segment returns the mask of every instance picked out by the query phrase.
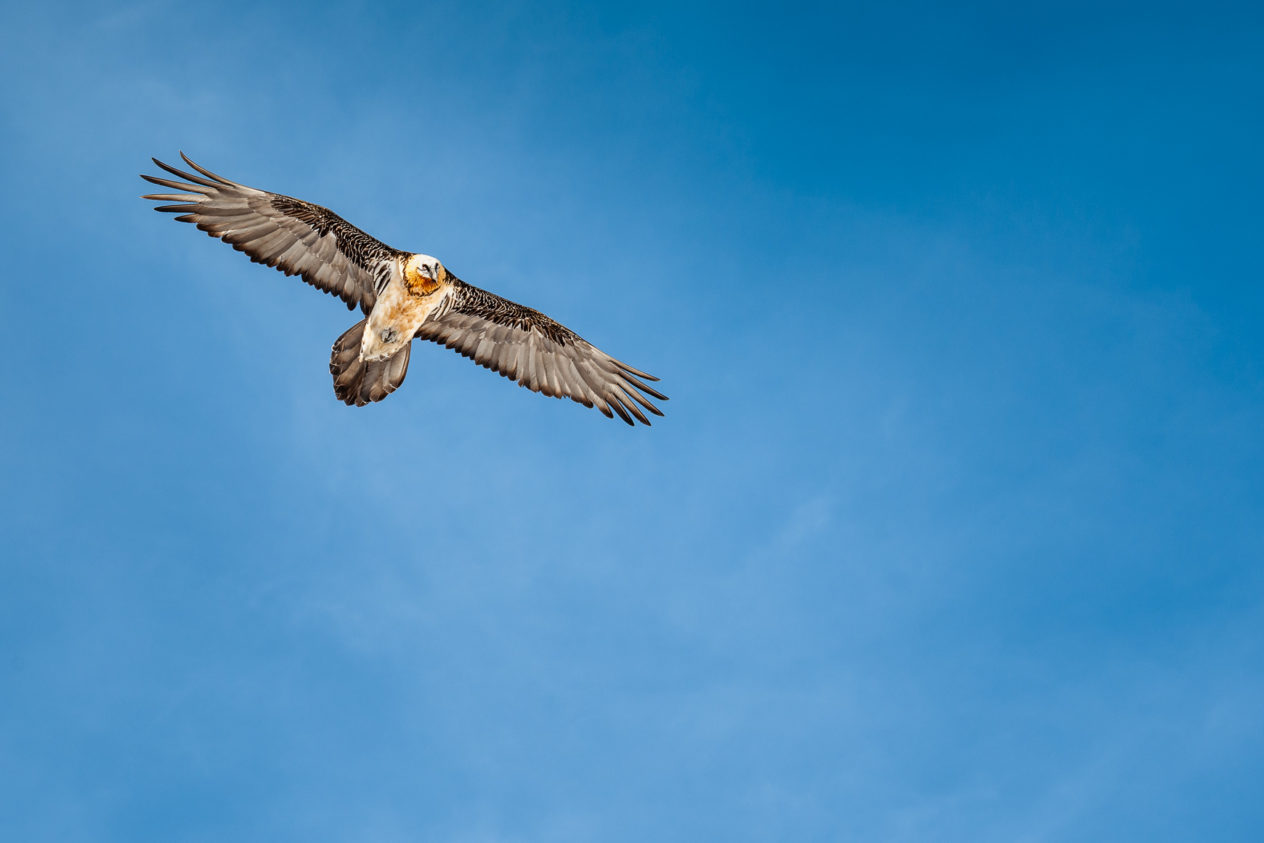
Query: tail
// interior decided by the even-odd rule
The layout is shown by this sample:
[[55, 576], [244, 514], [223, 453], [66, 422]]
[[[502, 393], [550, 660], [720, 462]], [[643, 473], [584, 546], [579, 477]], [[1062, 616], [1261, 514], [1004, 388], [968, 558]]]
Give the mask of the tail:
[[349, 405], [363, 406], [383, 399], [401, 385], [406, 375], [410, 353], [410, 345], [406, 345], [391, 357], [382, 360], [369, 362], [360, 359], [361, 338], [368, 319], [356, 324], [339, 337], [333, 346], [330, 367], [334, 382], [334, 390], [337, 397]]

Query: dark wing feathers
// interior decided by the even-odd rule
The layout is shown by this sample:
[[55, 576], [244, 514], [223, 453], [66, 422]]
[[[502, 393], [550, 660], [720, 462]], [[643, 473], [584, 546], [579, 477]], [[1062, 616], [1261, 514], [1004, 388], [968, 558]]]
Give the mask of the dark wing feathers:
[[308, 283], [345, 301], [350, 310], [359, 305], [365, 313], [370, 312], [390, 261], [401, 253], [374, 239], [329, 210], [301, 200], [240, 185], [208, 171], [181, 153], [183, 159], [196, 173], [182, 171], [153, 158], [155, 164], [183, 181], [143, 175], [148, 182], [179, 192], [148, 195], [142, 198], [171, 203], [157, 206], [155, 210], [178, 214], [177, 221], [195, 223], [198, 228], [225, 241], [257, 262], [273, 266], [288, 275], [298, 274]]
[[595, 407], [609, 418], [616, 414], [629, 424], [650, 423], [642, 409], [659, 416], [663, 413], [646, 398], [668, 399], [644, 382], [658, 380], [600, 351], [566, 327], [539, 312], [507, 300], [454, 278], [453, 289], [439, 311], [422, 325], [415, 336], [444, 345], [527, 388], [554, 397], [567, 397], [588, 407]]

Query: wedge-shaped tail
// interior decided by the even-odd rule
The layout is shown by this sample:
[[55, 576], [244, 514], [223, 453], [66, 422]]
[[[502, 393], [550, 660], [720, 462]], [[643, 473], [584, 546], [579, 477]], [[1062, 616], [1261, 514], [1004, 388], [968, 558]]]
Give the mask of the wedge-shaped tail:
[[409, 362], [410, 346], [406, 345], [393, 356], [384, 360], [369, 362], [360, 359], [361, 339], [368, 319], [362, 320], [342, 334], [334, 344], [330, 364], [336, 396], [346, 404], [360, 406], [379, 401], [397, 389], [404, 382]]

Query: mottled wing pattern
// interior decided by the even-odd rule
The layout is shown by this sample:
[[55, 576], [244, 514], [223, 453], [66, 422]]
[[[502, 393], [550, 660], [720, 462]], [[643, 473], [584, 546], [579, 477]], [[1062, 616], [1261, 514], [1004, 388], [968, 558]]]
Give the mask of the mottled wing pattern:
[[452, 288], [438, 310], [419, 329], [416, 337], [439, 343], [530, 389], [554, 397], [568, 397], [588, 407], [595, 407], [609, 418], [616, 414], [631, 426], [635, 420], [650, 424], [640, 407], [656, 415], [663, 415], [645, 396], [667, 401], [666, 397], [643, 382], [657, 379], [607, 355], [567, 328], [539, 312], [507, 300], [454, 278]]
[[360, 306], [366, 314], [371, 310], [378, 293], [386, 284], [394, 257], [404, 254], [383, 244], [325, 208], [297, 199], [236, 184], [201, 167], [181, 153], [181, 157], [197, 174], [185, 172], [154, 159], [154, 163], [183, 182], [143, 174], [146, 181], [180, 192], [145, 195], [145, 199], [177, 203], [157, 206], [155, 210], [179, 214], [177, 221], [194, 223], [200, 229], [225, 241], [257, 262], [272, 266], [289, 275], [300, 275], [304, 281], [345, 301], [350, 309]]

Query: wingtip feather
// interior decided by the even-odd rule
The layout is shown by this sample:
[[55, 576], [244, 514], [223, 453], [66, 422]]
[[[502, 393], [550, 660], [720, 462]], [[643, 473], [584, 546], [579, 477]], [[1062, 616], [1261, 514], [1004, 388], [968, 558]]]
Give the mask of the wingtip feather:
[[210, 171], [194, 162], [182, 151], [179, 152], [181, 158], [198, 172], [226, 186], [233, 186], [236, 184], [229, 180]]

